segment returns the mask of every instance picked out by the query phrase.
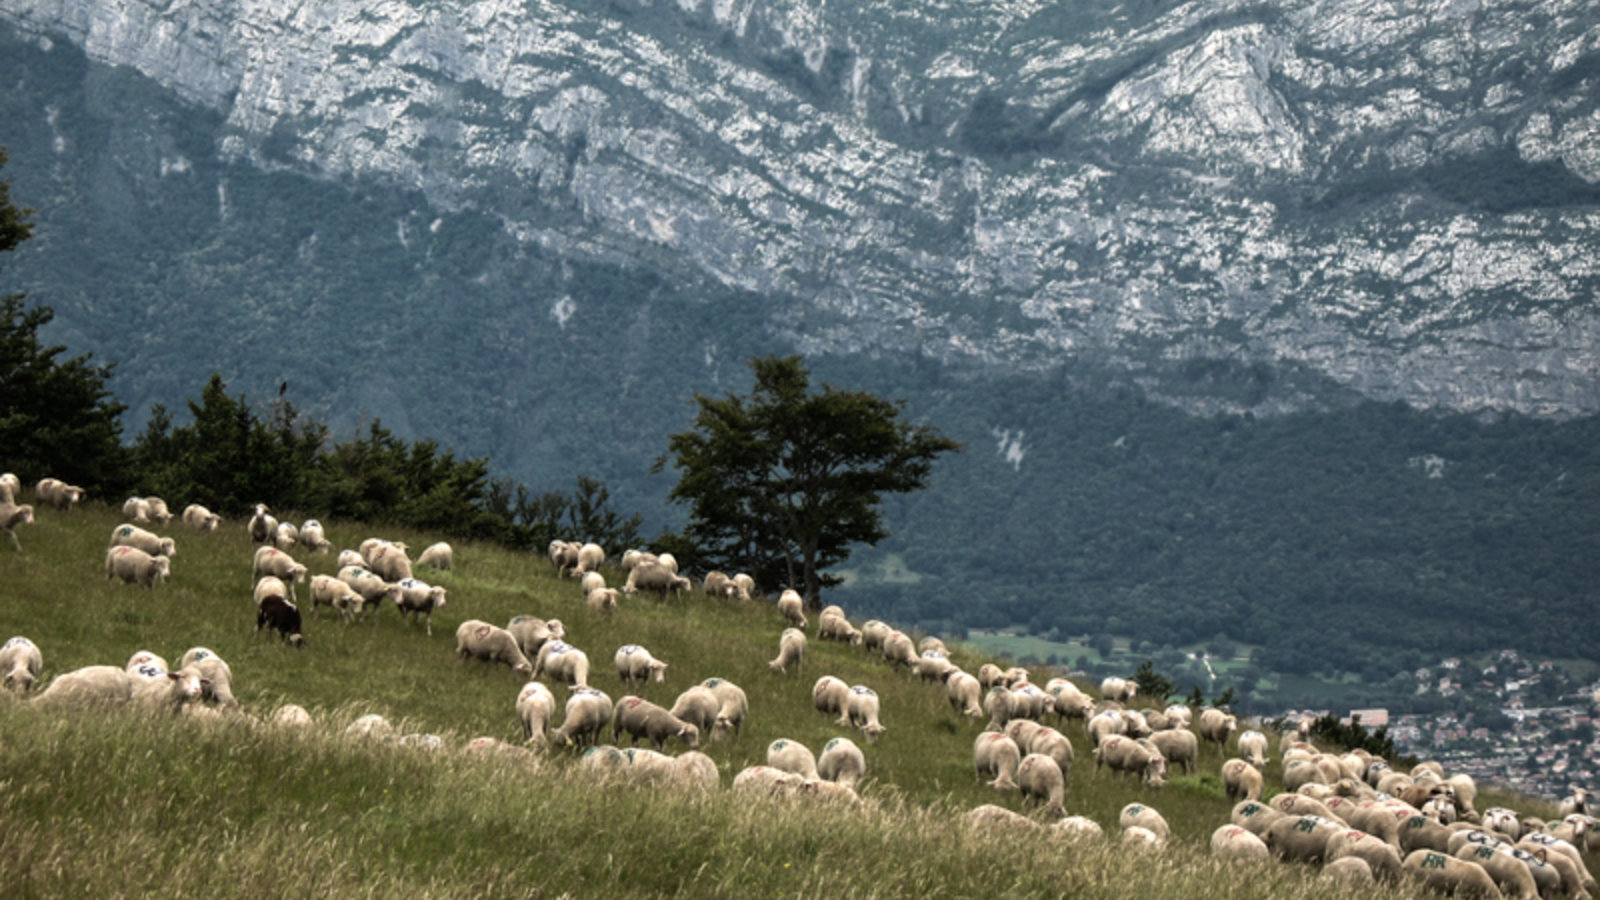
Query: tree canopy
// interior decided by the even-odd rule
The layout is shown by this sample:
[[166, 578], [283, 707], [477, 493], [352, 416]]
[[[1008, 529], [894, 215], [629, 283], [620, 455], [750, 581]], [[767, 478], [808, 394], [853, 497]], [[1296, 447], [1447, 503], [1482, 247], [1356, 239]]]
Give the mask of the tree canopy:
[[[669, 453], [682, 478], [668, 497], [691, 508], [686, 532], [709, 562], [750, 573], [764, 586], [785, 585], [799, 589], [812, 605], [819, 603], [820, 588], [837, 584], [843, 579], [824, 571], [848, 558], [851, 544], [874, 544], [888, 536], [881, 505], [883, 494], [911, 492], [924, 487], [937, 456], [962, 448], [930, 426], [910, 424], [901, 418], [902, 405], [863, 391], [845, 391], [824, 384], [820, 392], [811, 391], [809, 374], [800, 356], [754, 358], [749, 363], [756, 379], [750, 395], [726, 394], [720, 398], [696, 395], [699, 411], [690, 430], [670, 436]], [[665, 455], [656, 461], [657, 472], [668, 464]]]
[[[112, 367], [93, 364], [87, 354], [60, 360], [66, 346], [43, 344], [38, 333], [55, 315], [48, 307], [26, 307], [22, 293], [0, 295], [0, 446], [5, 447], [7, 467], [29, 482], [45, 476], [61, 478], [95, 493], [119, 491], [125, 478], [125, 452], [121, 444], [120, 414], [126, 407], [115, 400], [106, 386]], [[30, 236], [34, 224], [28, 220], [33, 210], [19, 207], [11, 200], [9, 183], [0, 181], [0, 252], [13, 251]], [[0, 168], [8, 160], [6, 153], [0, 148]]]

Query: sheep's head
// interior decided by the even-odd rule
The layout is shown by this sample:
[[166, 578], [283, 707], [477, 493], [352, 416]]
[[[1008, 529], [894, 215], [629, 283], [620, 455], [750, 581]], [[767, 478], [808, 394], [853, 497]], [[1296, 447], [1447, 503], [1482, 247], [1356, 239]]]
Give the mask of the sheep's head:
[[697, 749], [700, 743], [699, 730], [696, 725], [686, 723], [679, 731], [677, 735], [679, 738], [687, 742], [692, 749]]
[[5, 677], [5, 686], [16, 694], [25, 695], [30, 692], [35, 681], [33, 673], [25, 667], [21, 667], [14, 671], [9, 673]]

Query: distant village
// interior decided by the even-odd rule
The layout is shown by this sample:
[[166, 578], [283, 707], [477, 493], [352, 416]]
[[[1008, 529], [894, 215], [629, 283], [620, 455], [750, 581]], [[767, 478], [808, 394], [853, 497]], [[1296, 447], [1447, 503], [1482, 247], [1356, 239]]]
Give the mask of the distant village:
[[[1441, 761], [1449, 771], [1466, 772], [1481, 784], [1499, 785], [1520, 794], [1555, 801], [1577, 787], [1595, 789], [1600, 768], [1600, 748], [1594, 723], [1600, 712], [1600, 682], [1581, 684], [1555, 663], [1526, 661], [1516, 650], [1502, 650], [1493, 663], [1480, 670], [1459, 658], [1449, 658], [1415, 672], [1416, 695], [1406, 707], [1421, 711], [1393, 714], [1386, 708], [1350, 710], [1343, 721], [1355, 720], [1370, 731], [1385, 727], [1400, 753]], [[1287, 721], [1325, 716], [1329, 710], [1290, 710], [1284, 715]]]

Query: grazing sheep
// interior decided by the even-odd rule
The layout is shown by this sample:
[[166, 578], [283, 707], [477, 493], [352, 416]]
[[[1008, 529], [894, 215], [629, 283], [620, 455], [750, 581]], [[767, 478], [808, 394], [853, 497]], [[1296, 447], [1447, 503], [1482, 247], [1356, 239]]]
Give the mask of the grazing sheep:
[[715, 790], [720, 785], [720, 775], [715, 761], [705, 754], [697, 751], [689, 751], [679, 755], [674, 761], [672, 777], [669, 779], [670, 783], [678, 786], [709, 791]]
[[663, 749], [667, 738], [676, 738], [684, 742], [693, 750], [699, 747], [699, 729], [693, 724], [683, 721], [666, 709], [636, 696], [629, 695], [616, 702], [612, 720], [612, 738], [615, 742], [625, 730], [630, 735], [632, 744], [636, 745], [641, 737], [649, 739], [659, 751]]
[[273, 544], [277, 549], [288, 552], [299, 546], [299, 529], [290, 522], [280, 522], [276, 529]]
[[717, 718], [721, 710], [721, 702], [716, 693], [703, 685], [694, 685], [680, 693], [670, 711], [675, 716], [694, 725], [703, 734], [715, 729]]
[[4, 501], [0, 501], [0, 531], [4, 531], [10, 538], [16, 550], [21, 551], [20, 542], [14, 530], [17, 525], [34, 524], [34, 508], [30, 505], [17, 505]]
[[547, 554], [552, 564], [556, 567], [558, 576], [564, 577], [569, 569], [577, 565], [579, 545], [558, 539], [552, 541], [548, 547]]
[[1128, 849], [1141, 852], [1158, 850], [1164, 848], [1165, 842], [1157, 835], [1148, 829], [1136, 825], [1122, 830], [1120, 844]]
[[1238, 742], [1238, 748], [1239, 756], [1259, 770], [1264, 770], [1267, 762], [1267, 748], [1268, 744], [1266, 736], [1258, 730], [1247, 730], [1240, 734]]
[[431, 637], [431, 615], [437, 609], [445, 605], [447, 590], [441, 586], [431, 586], [412, 578], [406, 578], [397, 582], [398, 591], [394, 595], [394, 601], [404, 622], [409, 627], [419, 615], [424, 618], [426, 634]]
[[368, 738], [380, 740], [392, 740], [395, 736], [395, 727], [381, 714], [365, 714], [353, 721], [344, 731], [344, 736], [356, 738]]
[[[1564, 889], [1575, 897], [1578, 892], [1594, 893], [1596, 889], [1594, 880], [1587, 867], [1580, 850], [1572, 843], [1552, 833], [1540, 831], [1528, 833], [1517, 844], [1533, 853], [1540, 847], [1548, 851], [1547, 860], [1561, 868]], [[1570, 871], [1564, 866], [1563, 862], [1570, 863]]]
[[1539, 886], [1529, 868], [1514, 855], [1510, 845], [1473, 843], [1462, 846], [1455, 854], [1456, 858], [1475, 863], [1482, 867], [1505, 896], [1517, 900], [1539, 900]]
[[543, 644], [550, 640], [561, 640], [565, 635], [564, 627], [560, 621], [555, 619], [547, 620], [528, 615], [517, 615], [509, 622], [507, 629], [514, 637], [526, 657], [536, 659]]
[[886, 729], [879, 721], [880, 704], [877, 693], [865, 685], [854, 685], [850, 689], [846, 702], [846, 713], [851, 725], [860, 729], [869, 743], [875, 743]]
[[737, 573], [732, 577], [736, 589], [738, 598], [747, 602], [751, 601], [758, 593], [753, 577], [745, 573]]
[[340, 551], [336, 559], [336, 569], [342, 569], [352, 567], [365, 569], [366, 562], [357, 550], [345, 549]]
[[840, 725], [850, 725], [847, 707], [849, 692], [849, 687], [846, 682], [834, 676], [824, 675], [818, 679], [813, 688], [813, 702], [816, 709], [824, 714], [837, 716], [836, 723]]
[[580, 583], [580, 590], [586, 596], [592, 591], [600, 589], [604, 589], [606, 585], [604, 577], [601, 573], [591, 571], [583, 574]]
[[732, 783], [732, 790], [738, 793], [753, 793], [769, 797], [797, 795], [806, 781], [804, 776], [776, 768], [769, 765], [749, 766], [737, 773]]
[[776, 606], [789, 625], [802, 630], [807, 627], [807, 620], [804, 614], [804, 601], [800, 594], [792, 589], [785, 589], [780, 596]]
[[658, 683], [664, 682], [665, 670], [668, 664], [655, 658], [647, 649], [635, 644], [627, 644], [618, 649], [614, 657], [614, 662], [620, 679], [625, 686], [631, 686], [636, 682], [643, 684], [653, 680]]
[[1564, 818], [1569, 815], [1576, 814], [1584, 814], [1589, 815], [1600, 811], [1590, 799], [1591, 795], [1585, 788], [1577, 787], [1569, 794], [1562, 798], [1558, 804], [1557, 818]]
[[130, 497], [124, 503], [122, 507], [122, 517], [131, 522], [142, 524], [149, 524], [151, 520], [149, 504], [144, 498]]
[[1451, 829], [1422, 815], [1415, 810], [1402, 804], [1402, 808], [1391, 809], [1392, 814], [1400, 821], [1397, 835], [1401, 849], [1405, 854], [1422, 848], [1447, 854], [1449, 839], [1452, 833]]
[[562, 725], [552, 733], [554, 743], [559, 746], [594, 744], [603, 729], [612, 719], [614, 709], [611, 699], [601, 691], [587, 687], [580, 687], [575, 689], [565, 704], [565, 717]]
[[1053, 818], [1064, 816], [1063, 802], [1065, 778], [1057, 763], [1048, 756], [1037, 753], [1029, 753], [1020, 760], [1015, 779], [1023, 797], [1045, 801], [1045, 814]]
[[1064, 778], [1068, 776], [1075, 759], [1075, 751], [1070, 741], [1060, 732], [1048, 726], [1039, 726], [1033, 732], [1026, 744], [1018, 744], [1027, 748], [1028, 752], [1043, 754], [1054, 760], [1060, 769]]
[[412, 564], [406, 554], [407, 548], [403, 543], [393, 542], [381, 542], [374, 546], [368, 561], [370, 570], [389, 582], [399, 582], [413, 577]]
[[1167, 730], [1153, 733], [1149, 739], [1156, 747], [1167, 761], [1169, 768], [1175, 765], [1180, 765], [1184, 774], [1193, 774], [1198, 754], [1198, 739], [1193, 732], [1186, 730]]
[[844, 642], [853, 645], [860, 645], [863, 641], [862, 632], [852, 626], [844, 615], [842, 609], [837, 606], [829, 606], [819, 614], [819, 639]]
[[127, 546], [139, 549], [152, 556], [176, 557], [174, 539], [162, 537], [133, 525], [124, 524], [114, 527], [108, 547]]
[[416, 560], [417, 564], [427, 566], [440, 571], [453, 571], [453, 548], [448, 542], [437, 542], [425, 548]]
[[220, 524], [221, 517], [200, 504], [190, 504], [184, 510], [181, 517], [184, 524], [192, 530], [214, 532]]
[[609, 615], [617, 609], [619, 596], [617, 589], [605, 588], [598, 588], [587, 593], [585, 597], [585, 604], [590, 611], [603, 616]]
[[981, 705], [981, 687], [976, 677], [963, 671], [957, 670], [950, 675], [946, 682], [946, 693], [951, 706], [958, 714], [975, 719], [982, 719], [985, 715]]
[[969, 828], [999, 828], [1014, 829], [1026, 832], [1036, 831], [1040, 826], [1030, 818], [995, 804], [985, 804], [971, 810], [963, 816]]
[[1318, 879], [1332, 881], [1348, 888], [1360, 889], [1373, 887], [1376, 883], [1370, 867], [1364, 860], [1356, 857], [1343, 857], [1323, 865]]
[[227, 709], [237, 709], [241, 707], [231, 690], [232, 679], [231, 668], [219, 655], [206, 647], [193, 647], [186, 651], [180, 661], [180, 669], [195, 668], [202, 680], [202, 690], [201, 699]]
[[1285, 815], [1272, 823], [1268, 828], [1264, 839], [1276, 857], [1285, 861], [1309, 863], [1320, 863], [1325, 859], [1329, 839], [1347, 827], [1330, 820], [1314, 816], [1291, 816]]
[[1013, 719], [1007, 723], [1004, 732], [1018, 744], [1019, 748], [1026, 752], [1033, 736], [1043, 726], [1031, 720], [1023, 719]]
[[16, 694], [26, 695], [31, 691], [42, 667], [42, 655], [38, 647], [29, 638], [22, 636], [13, 636], [0, 649], [0, 673], [3, 673], [4, 686]]
[[68, 512], [86, 497], [85, 491], [80, 487], [69, 485], [57, 479], [47, 477], [39, 481], [35, 488], [35, 495], [38, 502]]
[[1200, 738], [1217, 744], [1220, 749], [1225, 749], [1228, 740], [1237, 728], [1237, 718], [1218, 709], [1209, 708], [1201, 712], [1197, 727]]
[[793, 740], [780, 738], [768, 745], [766, 763], [771, 768], [798, 775], [805, 779], [815, 779], [819, 777], [814, 754], [801, 743]]
[[732, 578], [720, 571], [714, 570], [707, 573], [702, 582], [702, 590], [707, 596], [719, 599], [733, 599], [738, 597], [738, 589]]
[[1147, 747], [1132, 739], [1122, 735], [1110, 735], [1094, 749], [1097, 771], [1103, 765], [1109, 767], [1113, 773], [1129, 772], [1138, 774], [1145, 785], [1152, 787], [1165, 785], [1167, 774], [1166, 760], [1155, 748]]
[[131, 701], [135, 679], [122, 669], [114, 666], [98, 665], [82, 668], [59, 675], [31, 702], [40, 709], [59, 709], [71, 707], [104, 707], [125, 706]]
[[1278, 794], [1269, 801], [1268, 805], [1286, 815], [1297, 816], [1312, 816], [1333, 821], [1341, 825], [1348, 824], [1341, 818], [1337, 816], [1321, 801], [1305, 794], [1292, 792]]
[[1037, 721], [1044, 717], [1050, 709], [1052, 701], [1050, 696], [1035, 685], [1025, 682], [1018, 682], [1010, 688], [1012, 696], [1011, 713], [1012, 718], [1022, 718]]
[[271, 546], [264, 546], [257, 549], [254, 557], [252, 571], [252, 581], [264, 575], [275, 576], [289, 585], [290, 599], [298, 602], [292, 585], [306, 582], [308, 572], [307, 567], [297, 562], [293, 558], [283, 551]]
[[577, 564], [571, 569], [571, 574], [582, 575], [593, 571], [603, 564], [606, 554], [603, 548], [595, 542], [584, 543], [578, 550], [577, 557]]
[[1052, 697], [1052, 707], [1057, 716], [1058, 723], [1069, 718], [1087, 722], [1088, 717], [1094, 714], [1094, 701], [1073, 682], [1062, 678], [1053, 678], [1046, 683], [1044, 691]]
[[913, 668], [918, 677], [924, 681], [936, 681], [942, 683], [958, 668], [950, 662], [946, 653], [935, 649], [930, 649], [922, 652], [920, 656], [914, 661]]
[[383, 598], [395, 596], [399, 589], [397, 585], [387, 582], [376, 574], [360, 566], [346, 566], [339, 569], [336, 577], [362, 597], [365, 609], [371, 609], [374, 623]]
[[1548, 898], [1561, 891], [1563, 886], [1562, 874], [1556, 867], [1548, 862], [1548, 854], [1542, 851], [1535, 853], [1518, 846], [1511, 846], [1510, 852], [1514, 859], [1522, 863], [1536, 883], [1540, 897]]
[[517, 697], [515, 706], [518, 717], [524, 727], [524, 744], [542, 744], [545, 740], [545, 731], [555, 708], [555, 699], [550, 690], [538, 681], [529, 681], [522, 687]]
[[301, 728], [310, 727], [314, 722], [309, 712], [303, 707], [297, 704], [289, 703], [281, 706], [268, 718], [268, 723], [275, 726], [284, 727]]
[[1230, 862], [1267, 862], [1270, 858], [1270, 852], [1264, 841], [1253, 833], [1238, 825], [1228, 824], [1220, 826], [1212, 833], [1210, 844], [1212, 856]]
[[1401, 876], [1402, 859], [1397, 848], [1375, 835], [1359, 830], [1345, 828], [1339, 829], [1328, 839], [1325, 850], [1324, 861], [1329, 862], [1348, 857], [1360, 858], [1366, 863], [1377, 880], [1391, 884], [1398, 882]]
[[884, 641], [895, 629], [880, 620], [872, 619], [865, 622], [861, 628], [863, 638], [862, 645], [868, 650], [877, 650], [881, 652]]
[[529, 678], [534, 676], [534, 668], [521, 651], [516, 641], [508, 631], [480, 620], [470, 619], [458, 625], [456, 655], [459, 659], [476, 658], [493, 663], [500, 662], [509, 665], [516, 674]]
[[1117, 677], [1108, 677], [1102, 680], [1100, 688], [1102, 696], [1105, 700], [1121, 703], [1126, 703], [1132, 700], [1137, 694], [1138, 687], [1137, 683], [1131, 680]]
[[533, 674], [536, 678], [540, 673], [566, 684], [573, 690], [586, 686], [589, 672], [589, 660], [583, 651], [561, 640], [549, 640], [542, 645], [534, 663]]
[[1002, 684], [997, 684], [989, 689], [983, 700], [983, 708], [990, 718], [985, 730], [992, 731], [999, 731], [1004, 729], [1011, 719], [1013, 699], [1011, 691]]
[[1224, 762], [1221, 772], [1227, 799], [1231, 802], [1242, 799], [1251, 800], [1259, 800], [1262, 792], [1263, 782], [1261, 771], [1242, 759], [1234, 758]]
[[322, 524], [317, 519], [307, 519], [298, 530], [298, 540], [301, 546], [314, 553], [325, 553], [331, 549], [332, 544], [326, 537]]
[[296, 605], [286, 597], [279, 594], [257, 598], [257, 634], [264, 627], [269, 625], [280, 634], [281, 638], [292, 646], [301, 647], [304, 642], [301, 615]]
[[1458, 859], [1436, 851], [1419, 849], [1407, 855], [1402, 864], [1402, 870], [1408, 876], [1422, 883], [1425, 888], [1442, 894], [1491, 898], [1504, 897], [1486, 871], [1476, 863]]
[[992, 663], [985, 663], [979, 667], [977, 677], [982, 687], [987, 691], [1001, 683], [1004, 672], [999, 666]]
[[825, 744], [821, 755], [816, 762], [817, 773], [820, 778], [854, 788], [865, 774], [866, 764], [863, 752], [855, 743], [844, 737], [835, 737]]
[[1125, 831], [1132, 828], [1144, 828], [1156, 836], [1163, 845], [1171, 838], [1171, 829], [1164, 817], [1155, 809], [1141, 803], [1129, 803], [1122, 808], [1119, 814], [1119, 828]]
[[882, 649], [883, 658], [893, 667], [897, 668], [903, 666], [908, 669], [912, 668], [917, 658], [911, 638], [903, 632], [896, 630], [887, 635], [884, 639]]
[[798, 669], [801, 665], [806, 646], [806, 638], [803, 632], [797, 628], [791, 627], [785, 629], [781, 635], [778, 656], [769, 662], [769, 666], [773, 671], [786, 672], [791, 665]]
[[1064, 818], [1052, 826], [1055, 834], [1072, 841], [1099, 840], [1104, 838], [1104, 831], [1098, 823], [1087, 817], [1079, 815]]
[[1127, 720], [1120, 715], [1121, 710], [1107, 709], [1097, 713], [1088, 720], [1086, 727], [1093, 746], [1098, 746], [1107, 738], [1114, 735], [1123, 735], [1127, 729]]
[[310, 587], [314, 615], [320, 605], [327, 605], [337, 611], [341, 620], [347, 623], [362, 612], [365, 602], [361, 595], [344, 582], [331, 576], [318, 574], [312, 577]]
[[1001, 733], [985, 731], [977, 736], [974, 745], [974, 765], [979, 776], [994, 775], [993, 779], [988, 782], [989, 786], [1002, 790], [1014, 790], [1018, 787], [1014, 779], [1022, 757], [1019, 748], [1011, 738]]
[[1282, 813], [1257, 801], [1247, 800], [1236, 804], [1231, 811], [1230, 823], [1243, 827], [1264, 839], [1271, 825], [1284, 817]]
[[737, 737], [742, 727], [742, 723], [748, 714], [748, 701], [745, 692], [737, 685], [722, 678], [712, 677], [704, 680], [700, 685], [712, 691], [719, 701], [719, 709], [714, 725], [713, 734], [718, 735], [731, 729]]
[[125, 583], [136, 583], [152, 591], [155, 583], [170, 577], [170, 562], [166, 556], [153, 556], [133, 547], [120, 546], [110, 548], [107, 552], [105, 566], [107, 581], [117, 577]]
[[661, 602], [665, 603], [669, 592], [687, 591], [693, 588], [689, 579], [678, 576], [675, 571], [660, 561], [647, 561], [635, 566], [625, 583], [622, 592], [628, 594], [646, 591], [658, 593]]

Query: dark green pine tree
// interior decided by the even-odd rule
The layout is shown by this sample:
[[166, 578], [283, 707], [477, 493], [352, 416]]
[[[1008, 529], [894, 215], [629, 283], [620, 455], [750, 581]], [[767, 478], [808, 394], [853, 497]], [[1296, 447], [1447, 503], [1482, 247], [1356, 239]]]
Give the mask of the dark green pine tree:
[[[54, 311], [45, 306], [26, 307], [22, 293], [0, 295], [0, 447], [4, 447], [5, 465], [27, 484], [49, 475], [82, 487], [91, 495], [110, 500], [128, 488], [129, 480], [128, 454], [121, 444], [120, 416], [126, 407], [116, 401], [106, 387], [113, 366], [93, 364], [88, 354], [61, 359], [67, 347], [42, 343], [38, 332], [54, 318]], [[0, 182], [0, 252], [13, 251], [30, 236], [33, 225], [28, 219], [33, 210], [18, 207], [11, 199], [9, 182]], [[0, 148], [0, 168], [9, 156]]]

